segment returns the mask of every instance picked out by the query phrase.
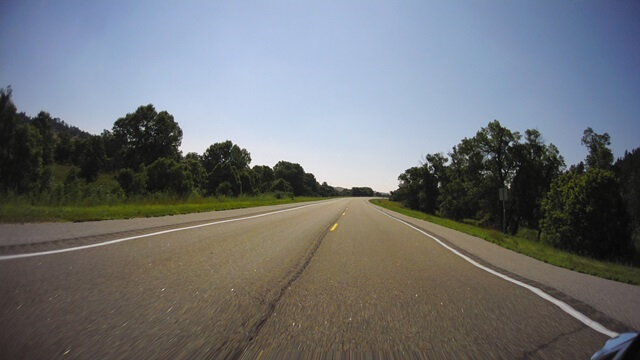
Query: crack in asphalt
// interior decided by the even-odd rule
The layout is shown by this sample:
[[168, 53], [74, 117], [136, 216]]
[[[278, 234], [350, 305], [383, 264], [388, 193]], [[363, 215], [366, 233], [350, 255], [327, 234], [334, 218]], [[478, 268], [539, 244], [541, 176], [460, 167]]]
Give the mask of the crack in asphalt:
[[302, 274], [309, 264], [333, 225], [341, 218], [342, 210], [325, 229], [312, 244], [306, 252], [300, 263], [289, 271], [283, 278], [282, 285], [278, 287], [263, 298], [266, 309], [254, 324], [248, 328], [243, 338], [238, 341], [233, 345], [231, 341], [225, 341], [223, 344], [213, 351], [213, 358], [236, 359], [240, 358], [243, 352], [247, 350], [252, 342], [259, 334], [261, 330], [266, 323], [273, 315], [277, 306], [287, 291]]
[[540, 351], [550, 346], [564, 337], [573, 335], [581, 331], [590, 328], [583, 324], [580, 327], [572, 331], [567, 332], [559, 334], [554, 338], [550, 340], [545, 343], [540, 345], [536, 348], [530, 351], [524, 353], [524, 358], [530, 358]]

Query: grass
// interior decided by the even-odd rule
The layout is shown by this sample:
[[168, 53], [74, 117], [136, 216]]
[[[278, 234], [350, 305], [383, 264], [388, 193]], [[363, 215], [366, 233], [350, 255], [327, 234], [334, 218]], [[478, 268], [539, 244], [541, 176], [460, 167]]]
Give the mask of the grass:
[[0, 203], [0, 222], [7, 223], [42, 222], [48, 221], [63, 222], [75, 222], [99, 220], [121, 219], [183, 214], [200, 212], [225, 210], [304, 202], [322, 200], [327, 198], [301, 197], [279, 199], [272, 195], [262, 195], [233, 198], [200, 198], [180, 199], [168, 197], [152, 200], [140, 200], [110, 205], [84, 205], [64, 206], [34, 205], [26, 201], [12, 200]]
[[384, 199], [373, 199], [371, 202], [382, 207], [411, 217], [427, 221], [477, 237], [514, 251], [553, 265], [603, 278], [636, 285], [640, 285], [640, 268], [612, 262], [598, 260], [563, 251], [532, 239], [531, 234], [525, 231], [518, 234], [520, 236], [511, 236], [495, 230], [482, 228], [468, 223], [464, 223], [405, 208], [402, 204]]

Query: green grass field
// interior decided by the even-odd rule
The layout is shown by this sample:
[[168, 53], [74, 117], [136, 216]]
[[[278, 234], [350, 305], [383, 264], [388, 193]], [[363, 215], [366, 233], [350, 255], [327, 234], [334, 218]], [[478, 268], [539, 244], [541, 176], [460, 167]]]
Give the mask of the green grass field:
[[402, 204], [384, 199], [372, 199], [372, 203], [382, 207], [414, 218], [423, 220], [453, 229], [488, 241], [517, 252], [534, 258], [550, 264], [580, 272], [604, 278], [632, 284], [640, 285], [640, 268], [617, 263], [596, 260], [560, 250], [534, 240], [529, 237], [507, 235], [498, 231], [479, 227], [405, 208]]
[[150, 201], [141, 201], [111, 205], [75, 206], [50, 206], [32, 205], [26, 202], [18, 201], [3, 202], [0, 206], [0, 222], [9, 223], [38, 222], [54, 221], [59, 222], [69, 221], [74, 222], [160, 216], [235, 209], [262, 206], [295, 203], [322, 200], [326, 198], [299, 197], [279, 199], [271, 195], [262, 195], [260, 196], [229, 198], [203, 198], [182, 200], [169, 198]]

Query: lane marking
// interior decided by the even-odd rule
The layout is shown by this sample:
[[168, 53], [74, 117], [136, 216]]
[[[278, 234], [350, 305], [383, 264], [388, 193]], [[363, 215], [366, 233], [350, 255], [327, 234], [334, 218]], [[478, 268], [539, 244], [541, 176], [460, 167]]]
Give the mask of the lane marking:
[[29, 253], [8, 255], [4, 255], [0, 256], [0, 261], [7, 260], [32, 257], [82, 250], [91, 248], [104, 246], [127, 241], [175, 232], [194, 229], [204, 227], [233, 222], [253, 219], [273, 215], [290, 211], [298, 210], [310, 207], [333, 202], [337, 200], [326, 202], [321, 202], [272, 212], [244, 217], [224, 220], [214, 222], [167, 230], [140, 235], [117, 239], [112, 240], [100, 243], [85, 245], [76, 247], [53, 250], [33, 253]]
[[330, 231], [334, 231], [338, 226], [338, 223], [336, 223], [331, 227]]
[[512, 278], [480, 264], [467, 256], [454, 249], [435, 237], [405, 221], [395, 217], [381, 210], [374, 207], [374, 209], [391, 218], [421, 233], [434, 240], [442, 246], [456, 255], [462, 258], [473, 265], [489, 273], [529, 290], [540, 297], [552, 303], [557, 306], [565, 312], [584, 324], [596, 331], [612, 338], [620, 335], [616, 332], [612, 331], [578, 311], [566, 303], [551, 296], [538, 288]]
[[345, 216], [346, 212], [344, 212], [343, 211], [342, 216]]

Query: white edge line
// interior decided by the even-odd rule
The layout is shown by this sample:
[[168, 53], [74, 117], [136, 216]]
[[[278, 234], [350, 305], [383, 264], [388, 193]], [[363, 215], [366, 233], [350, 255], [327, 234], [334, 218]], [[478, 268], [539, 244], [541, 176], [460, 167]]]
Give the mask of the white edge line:
[[442, 246], [465, 260], [475, 266], [498, 277], [529, 290], [540, 297], [552, 303], [573, 317], [594, 330], [602, 334], [612, 338], [618, 336], [619, 334], [608, 329], [599, 323], [591, 319], [564, 302], [555, 298], [538, 288], [512, 278], [480, 264], [467, 256], [454, 249], [435, 237], [416, 227], [405, 221], [395, 217], [381, 210], [374, 207], [374, 209], [391, 218], [425, 235], [434, 240]]
[[39, 256], [82, 250], [97, 247], [104, 246], [126, 241], [148, 237], [181, 231], [220, 224], [252, 219], [276, 214], [305, 208], [322, 204], [328, 202], [318, 202], [312, 204], [280, 210], [272, 212], [244, 217], [219, 221], [197, 225], [145, 234], [112, 240], [104, 242], [81, 246], [33, 253], [29, 253], [0, 256], [0, 261]]

